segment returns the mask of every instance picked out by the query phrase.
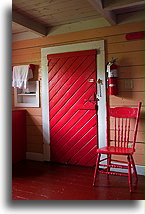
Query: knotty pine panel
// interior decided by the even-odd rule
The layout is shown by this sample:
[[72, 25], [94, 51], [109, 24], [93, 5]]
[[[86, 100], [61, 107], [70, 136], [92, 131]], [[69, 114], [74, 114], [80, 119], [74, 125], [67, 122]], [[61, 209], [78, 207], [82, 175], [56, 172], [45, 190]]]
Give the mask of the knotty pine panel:
[[106, 58], [108, 62], [111, 58], [115, 56], [115, 57], [119, 59], [117, 59], [117, 64], [124, 66], [144, 65], [144, 51], [135, 51], [133, 52], [134, 51], [130, 52], [118, 53], [108, 54]]
[[[142, 106], [143, 105], [144, 99], [144, 92], [140, 92], [139, 90], [139, 92], [133, 91], [129, 92], [124, 91], [120, 92], [119, 93], [117, 96], [110, 96], [110, 105], [114, 107], [119, 105], [120, 106], [128, 106], [132, 107], [133, 106], [137, 106], [138, 102], [142, 102]], [[142, 111], [143, 113], [143, 108]]]
[[[31, 47], [26, 47], [22, 49], [20, 48], [21, 49], [17, 48], [19, 49], [13, 49], [13, 56], [26, 55], [30, 54], [39, 53], [41, 52], [41, 48], [43, 48], [51, 46], [55, 46], [56, 44], [57, 43], [51, 44], [47, 44], [47, 43], [43, 45], [38, 45], [38, 48], [37, 46]], [[116, 43], [114, 44], [121, 42], [121, 43], [126, 42], [126, 40], [124, 34], [120, 35], [118, 35], [106, 37], [105, 36], [103, 37], [98, 37], [93, 39], [93, 38], [85, 40], [87, 41], [85, 42], [90, 41], [95, 41], [104, 39], [107, 46], [110, 44], [110, 46], [115, 46], [112, 44]], [[74, 43], [79, 42], [80, 42], [79, 40]], [[56, 45], [60, 45], [63, 43], [58, 44]], [[66, 43], [65, 41], [64, 43]], [[109, 48], [108, 49], [109, 51]]]
[[[113, 54], [109, 53], [106, 60], [109, 61], [114, 55], [114, 54], [116, 55], [114, 56], [118, 58], [117, 62], [118, 64], [123, 66], [138, 65], [143, 65], [143, 60], [144, 52], [142, 51], [133, 51], [135, 52], [114, 53]], [[12, 57], [12, 64], [14, 65], [19, 63], [20, 64], [33, 62], [34, 64], [38, 63], [38, 62], [41, 58], [41, 53], [31, 53], [29, 54], [20, 55], [16, 55]]]
[[104, 36], [104, 38], [106, 41], [106, 45], [111, 44], [116, 44], [122, 42], [127, 42], [126, 37], [125, 39], [125, 35], [123, 32], [121, 35], [121, 33], [118, 35], [116, 35]]
[[27, 111], [27, 115], [30, 115], [28, 116], [33, 115], [35, 116], [42, 115], [42, 109], [40, 108], [31, 108], [21, 107], [21, 109], [26, 109]]
[[42, 116], [40, 115], [34, 115], [36, 116], [32, 115], [31, 116], [27, 116], [26, 119], [27, 126], [32, 125], [42, 125]]
[[27, 136], [41, 136], [42, 134], [42, 126], [40, 125], [36, 125], [38, 126], [32, 125], [34, 126], [27, 125]]
[[60, 44], [64, 42], [69, 42], [76, 43], [77, 41], [81, 41], [80, 42], [85, 39], [93, 39], [93, 38], [97, 39], [97, 37], [102, 37], [115, 35], [124, 34], [131, 32], [143, 31], [143, 22], [138, 22], [136, 23], [132, 23], [119, 25], [106, 27], [82, 31], [65, 34], [58, 35], [54, 36], [47, 37], [43, 37], [35, 39], [21, 41], [13, 42], [12, 47], [14, 49], [19, 49], [23, 48], [36, 47], [46, 45], [51, 45]]
[[36, 144], [34, 143], [38, 144], [41, 144], [42, 146], [43, 142], [43, 136], [41, 135], [36, 135], [38, 136], [34, 135], [28, 135], [30, 136], [26, 136], [28, 137], [27, 142], [29, 144]]
[[[143, 62], [144, 52], [142, 51], [134, 51], [136, 52], [122, 53], [117, 53], [109, 54], [107, 55], [107, 59], [105, 60], [109, 61], [114, 55], [115, 54], [115, 58], [116, 57], [118, 58], [117, 62], [118, 64], [123, 66], [138, 65], [143, 65], [144, 60]], [[19, 63], [20, 64], [29, 64], [33, 62], [33, 64], [37, 64], [41, 57], [41, 53], [34, 53], [32, 54], [20, 55], [16, 55], [12, 57], [12, 64], [14, 65]]]
[[125, 91], [126, 93], [127, 91], [134, 92], [143, 92], [144, 90], [144, 79], [142, 78], [138, 79], [130, 79], [132, 86], [132, 88], [127, 88], [126, 84], [128, 84], [126, 83], [130, 81], [128, 80], [122, 79], [118, 79], [118, 91], [119, 91], [118, 93]]
[[107, 51], [109, 54], [116, 53], [114, 54], [119, 53], [129, 52], [134, 51], [132, 52], [136, 51], [139, 51], [144, 50], [144, 41], [142, 40], [139, 40], [135, 41], [127, 41], [119, 42], [118, 44], [118, 41], [115, 45], [113, 44], [108, 44], [107, 49]]
[[13, 64], [18, 63], [22, 63], [20, 64], [24, 63], [25, 64], [27, 62], [29, 62], [29, 64], [33, 64], [31, 63], [33, 60], [34, 64], [39, 61], [41, 57], [41, 53], [39, 52], [40, 53], [35, 53], [29, 54], [31, 53], [24, 55], [16, 55], [12, 56], [12, 62]]
[[[23, 49], [19, 48], [15, 48], [13, 49], [13, 53], [14, 57], [16, 55], [24, 55], [36, 53], [40, 53], [41, 52], [41, 48], [49, 47], [57, 45], [69, 44], [74, 43], [78, 43], [83, 41], [85, 42], [92, 41], [103, 40], [101, 39], [105, 40], [105, 43], [107, 47], [110, 43], [110, 46], [114, 46], [114, 42], [116, 46], [116, 44], [122, 42], [120, 43], [124, 44], [124, 42], [128, 42], [125, 37], [125, 34], [120, 34], [122, 35], [117, 35], [109, 36], [97, 37], [85, 39], [81, 39], [74, 42], [72, 41], [65, 42], [67, 41], [55, 43], [57, 42], [55, 40], [54, 43], [50, 44], [48, 43], [44, 43], [43, 45], [38, 44], [38, 46], [31, 46], [31, 41], [30, 43], [30, 47], [23, 47]], [[51, 37], [48, 37], [48, 42], [49, 42], [49, 38]], [[142, 43], [142, 40], [138, 40], [141, 41]], [[111, 47], [109, 47], [108, 50], [110, 50], [109, 48]], [[26, 40], [29, 41], [31, 40]]]
[[[26, 61], [25, 64], [35, 64], [36, 66], [40, 66], [41, 64], [41, 59], [37, 60], [39, 61]], [[24, 63], [21, 63], [18, 61], [14, 63], [12, 62], [13, 67], [14, 66], [19, 65], [24, 65]]]
[[143, 143], [136, 143], [135, 150], [136, 150], [136, 154], [144, 155], [144, 148], [145, 144]]
[[37, 53], [41, 53], [41, 47], [32, 47], [30, 48], [26, 48], [22, 50], [23, 49], [19, 49], [13, 50], [13, 56], [26, 55]]
[[118, 68], [119, 74], [119, 79], [125, 78], [123, 79], [132, 78], [130, 79], [138, 78], [142, 78], [140, 79], [144, 78], [144, 67], [143, 65], [140, 65], [136, 66], [127, 66], [123, 67], [119, 66]]
[[144, 154], [141, 154], [137, 152], [135, 152], [133, 156], [134, 157], [135, 163], [136, 165], [140, 165], [144, 166], [145, 165], [144, 162]]
[[32, 152], [36, 153], [34, 152], [38, 153], [42, 153], [43, 152], [43, 148], [41, 144], [39, 144], [33, 143], [35, 144], [31, 143], [33, 144], [27, 144], [27, 152]]

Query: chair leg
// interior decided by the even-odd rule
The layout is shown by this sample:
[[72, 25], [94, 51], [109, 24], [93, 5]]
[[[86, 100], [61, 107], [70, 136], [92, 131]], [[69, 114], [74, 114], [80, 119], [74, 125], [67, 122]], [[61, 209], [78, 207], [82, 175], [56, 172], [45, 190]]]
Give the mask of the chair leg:
[[96, 176], [98, 172], [99, 168], [100, 155], [102, 154], [98, 153], [97, 156], [95, 169], [94, 173], [93, 186], [95, 186]]
[[[111, 155], [109, 153], [107, 156], [108, 160], [107, 158], [107, 172], [110, 172], [110, 166], [109, 166], [111, 163]], [[108, 175], [109, 175], [109, 174], [108, 173]]]
[[128, 177], [129, 189], [131, 193], [132, 191], [132, 182], [131, 169], [131, 164], [130, 157], [129, 154], [127, 158], [128, 160]]
[[135, 182], [137, 185], [138, 178], [136, 169], [133, 157], [134, 156], [130, 155], [131, 160], [134, 173], [135, 177]]

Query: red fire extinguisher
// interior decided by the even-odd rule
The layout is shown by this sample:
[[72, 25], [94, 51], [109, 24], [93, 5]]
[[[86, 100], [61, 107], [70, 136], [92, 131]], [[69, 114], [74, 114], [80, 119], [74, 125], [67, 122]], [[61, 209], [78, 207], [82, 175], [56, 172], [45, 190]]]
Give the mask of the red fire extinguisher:
[[118, 76], [118, 67], [115, 63], [117, 58], [112, 58], [112, 60], [111, 61], [107, 63], [107, 67], [108, 79], [108, 94], [111, 95], [117, 95], [118, 93], [118, 89], [117, 84], [118, 86], [117, 82]]

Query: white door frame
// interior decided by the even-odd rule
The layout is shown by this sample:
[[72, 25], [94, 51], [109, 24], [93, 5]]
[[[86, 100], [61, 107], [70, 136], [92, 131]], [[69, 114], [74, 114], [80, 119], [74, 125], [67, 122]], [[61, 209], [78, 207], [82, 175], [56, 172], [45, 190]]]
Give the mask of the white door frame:
[[98, 97], [99, 99], [98, 106], [98, 134], [99, 138], [98, 139], [99, 147], [105, 146], [106, 142], [106, 99], [105, 68], [105, 57], [104, 44], [104, 40], [100, 40], [100, 41], [87, 42], [68, 45], [57, 46], [53, 47], [43, 48], [41, 50], [41, 55], [42, 75], [42, 118], [43, 140], [44, 144], [43, 151], [44, 160], [50, 161], [50, 134], [49, 113], [49, 103], [48, 82], [48, 64], [47, 55], [50, 54], [61, 53], [79, 51], [97, 49], [97, 80], [101, 79], [103, 84], [101, 87], [101, 92], [102, 96], [100, 98], [98, 93]]

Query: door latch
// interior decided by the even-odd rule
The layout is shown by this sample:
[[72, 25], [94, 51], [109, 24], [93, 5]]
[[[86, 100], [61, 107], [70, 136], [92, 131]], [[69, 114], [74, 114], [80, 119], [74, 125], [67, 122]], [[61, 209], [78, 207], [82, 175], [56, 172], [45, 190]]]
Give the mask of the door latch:
[[95, 82], [95, 80], [93, 79], [89, 79], [88, 82]]
[[102, 97], [102, 89], [103, 81], [100, 79], [98, 79], [97, 82], [99, 86], [98, 88], [99, 88], [98, 92], [99, 90], [98, 96], [101, 97]]

